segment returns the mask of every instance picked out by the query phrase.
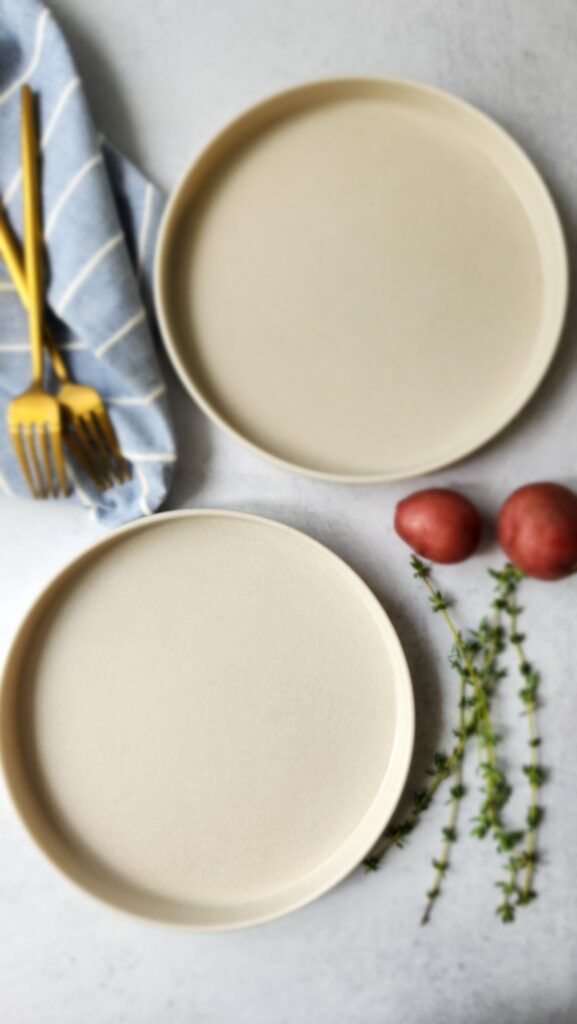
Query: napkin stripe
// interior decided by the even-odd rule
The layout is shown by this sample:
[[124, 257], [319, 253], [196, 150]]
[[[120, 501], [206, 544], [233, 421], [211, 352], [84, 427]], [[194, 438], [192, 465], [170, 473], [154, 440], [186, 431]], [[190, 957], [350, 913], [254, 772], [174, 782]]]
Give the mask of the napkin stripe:
[[142, 396], [128, 396], [112, 397], [107, 400], [109, 405], [124, 406], [146, 406], [150, 404], [166, 392], [166, 386], [161, 384], [146, 395]]
[[0, 472], [0, 490], [6, 495], [10, 497], [14, 496], [12, 491], [4, 475]]
[[145, 195], [142, 220], [139, 235], [137, 253], [137, 274], [140, 280], [142, 273], [143, 265], [150, 225], [152, 205], [154, 194], [153, 186], [149, 182], [145, 189]]
[[76, 189], [90, 172], [95, 167], [102, 163], [103, 158], [101, 153], [93, 155], [76, 173], [71, 179], [55, 203], [47, 219], [44, 234], [46, 240], [48, 240], [57, 222], [59, 216], [63, 208], [73, 194]]
[[16, 192], [21, 182], [22, 176], [22, 172], [20, 168], [14, 176], [12, 180], [7, 187], [2, 197], [2, 201], [5, 206], [8, 205]]
[[84, 350], [88, 349], [88, 345], [85, 341], [79, 340], [74, 340], [67, 342], [60, 342], [58, 346], [61, 351], [75, 351]]
[[63, 89], [57, 101], [48, 121], [44, 132], [41, 138], [41, 147], [46, 146], [54, 130], [70, 96], [74, 91], [80, 87], [80, 78], [76, 76], [69, 80]]
[[[25, 353], [30, 351], [30, 341], [23, 341], [21, 342], [0, 342], [0, 353]], [[58, 347], [60, 351], [79, 351], [88, 349], [87, 343], [81, 340], [75, 340], [67, 342], [59, 342]]]
[[0, 93], [0, 105], [4, 104], [13, 94], [22, 85], [31, 77], [39, 62], [42, 54], [45, 33], [46, 23], [50, 15], [49, 9], [44, 8], [39, 15], [37, 23], [34, 50], [29, 66], [23, 74], [13, 82], [10, 85], [3, 93]]
[[145, 317], [145, 310], [143, 309], [138, 313], [130, 318], [127, 322], [95, 350], [95, 356], [100, 359], [103, 354], [129, 334], [134, 327], [144, 321]]
[[163, 462], [170, 463], [176, 461], [176, 454], [172, 453], [161, 453], [149, 452], [143, 453], [124, 451], [125, 457], [131, 462]]
[[150, 507], [147, 500], [150, 490], [147, 478], [142, 469], [137, 465], [134, 467], [141, 487], [141, 492], [139, 500], [139, 507], [144, 515], [149, 515], [153, 514], [153, 510]]
[[77, 476], [73, 466], [70, 460], [66, 457], [66, 468], [70, 484], [83, 505], [90, 510], [91, 517], [95, 517], [96, 513], [96, 504], [82, 486]]
[[59, 301], [55, 305], [55, 309], [58, 315], [61, 316], [67, 304], [82, 285], [105, 256], [124, 240], [124, 234], [119, 232], [108, 240], [87, 262], [73, 279], [65, 290]]
[[[51, 115], [45, 130], [40, 141], [40, 151], [44, 150], [55, 129], [69, 97], [80, 85], [80, 79], [77, 77], [73, 77], [64, 88]], [[9, 204], [16, 192], [22, 180], [22, 170], [18, 169], [8, 186], [6, 188], [3, 195], [2, 200], [5, 205]]]

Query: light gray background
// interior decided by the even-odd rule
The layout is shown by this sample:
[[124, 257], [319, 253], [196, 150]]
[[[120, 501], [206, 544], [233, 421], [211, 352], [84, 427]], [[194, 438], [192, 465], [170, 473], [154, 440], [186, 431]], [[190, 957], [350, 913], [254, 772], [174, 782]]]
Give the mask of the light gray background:
[[[377, 876], [353, 875], [336, 890], [305, 910], [272, 924], [243, 932], [208, 936], [172, 932], [137, 923], [96, 905], [57, 876], [25, 838], [2, 793], [0, 810], [0, 1017], [4, 1024], [310, 1024], [386, 1024], [397, 1020], [413, 1024], [568, 1024], [577, 1020], [576, 762], [575, 743], [577, 680], [571, 655], [575, 630], [577, 582], [572, 580], [557, 585], [527, 584], [525, 599], [531, 645], [544, 673], [543, 755], [552, 772], [543, 796], [547, 808], [538, 901], [507, 929], [494, 918], [496, 864], [490, 845], [471, 840], [458, 845], [447, 889], [428, 928], [418, 926], [444, 811], [439, 802], [403, 851], [393, 851]], [[54, 4], [74, 48], [100, 126], [168, 190], [203, 141], [237, 112], [263, 95], [307, 78], [349, 73], [400, 75], [432, 82], [476, 103], [510, 129], [538, 163], [554, 190], [574, 252], [577, 210], [577, 10], [571, 0], [141, 0], [59, 0]], [[406, 551], [391, 532], [393, 504], [415, 484], [356, 488], [309, 481], [275, 468], [210, 426], [173, 381], [171, 389], [182, 457], [169, 506], [215, 505], [263, 512], [304, 528], [346, 557], [381, 596], [405, 643], [414, 676], [418, 715], [417, 750], [411, 783], [419, 785], [431, 751], [451, 735], [454, 683], [446, 669], [447, 639], [408, 572]], [[434, 482], [461, 486], [491, 516], [512, 486], [543, 477], [576, 483], [577, 367], [573, 316], [559, 355], [544, 386], [524, 414], [498, 440], [464, 463], [434, 477]], [[30, 601], [51, 574], [100, 533], [80, 509], [0, 502], [0, 630], [3, 650]], [[443, 585], [460, 594], [460, 619], [471, 622], [481, 614], [487, 586], [483, 567], [499, 560], [490, 539], [475, 562], [437, 574]], [[508, 725], [506, 755], [521, 758], [523, 722], [504, 695], [498, 705]], [[475, 803], [472, 792], [463, 815], [464, 832]]]

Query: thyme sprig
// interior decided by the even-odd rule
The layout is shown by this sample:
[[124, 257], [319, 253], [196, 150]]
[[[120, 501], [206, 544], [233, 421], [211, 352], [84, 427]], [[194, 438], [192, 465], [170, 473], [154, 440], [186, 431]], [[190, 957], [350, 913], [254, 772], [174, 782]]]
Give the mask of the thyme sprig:
[[433, 584], [430, 578], [430, 567], [421, 562], [416, 556], [412, 556], [411, 562], [415, 576], [422, 579], [429, 592], [433, 612], [441, 614], [451, 634], [458, 659], [464, 673], [472, 685], [474, 702], [473, 711], [476, 733], [479, 739], [481, 755], [479, 770], [483, 779], [483, 797], [473, 832], [479, 839], [491, 833], [501, 851], [510, 850], [520, 841], [520, 834], [508, 832], [505, 828], [502, 817], [502, 811], [510, 796], [511, 790], [504, 773], [497, 760], [496, 747], [500, 739], [493, 729], [490, 707], [490, 698], [496, 682], [501, 674], [496, 667], [494, 658], [480, 670], [474, 663], [474, 654], [482, 646], [486, 646], [488, 636], [492, 636], [492, 629], [498, 632], [499, 644], [504, 640], [498, 624], [490, 627], [484, 620], [472, 643], [465, 641], [455, 625], [449, 610], [450, 602]]
[[[497, 763], [495, 749], [501, 738], [492, 730], [490, 711], [479, 729], [481, 749], [479, 771], [482, 778], [482, 799], [478, 814], [473, 820], [472, 834], [482, 839], [491, 833], [500, 852], [509, 852], [523, 839], [523, 833], [518, 830], [507, 830], [503, 820], [503, 811], [510, 797], [512, 790], [503, 769]], [[492, 620], [483, 619], [476, 634], [479, 644], [486, 651], [486, 659], [478, 674], [488, 709], [497, 685], [506, 674], [506, 669], [499, 667], [498, 658], [505, 648], [505, 632], [501, 623], [501, 602], [495, 601]]]
[[[436, 902], [441, 892], [442, 883], [450, 864], [451, 850], [458, 837], [457, 830], [457, 823], [461, 799], [465, 794], [465, 788], [463, 784], [462, 769], [463, 758], [461, 758], [455, 768], [454, 781], [450, 791], [449, 811], [446, 823], [442, 830], [442, 844], [438, 858], [434, 858], [432, 862], [434, 870], [433, 882], [427, 893], [427, 902], [421, 920], [421, 924], [426, 924], [430, 919]], [[455, 734], [459, 741], [463, 741], [463, 752], [468, 735], [466, 727], [465, 710], [467, 702], [466, 693], [467, 677], [461, 670], [460, 675], [459, 698], [458, 703], [459, 711], [458, 724]]]
[[438, 752], [434, 755], [433, 766], [428, 772], [432, 780], [422, 789], [415, 792], [411, 809], [407, 815], [398, 825], [386, 830], [381, 840], [373, 849], [370, 855], [364, 859], [364, 866], [367, 871], [376, 871], [385, 855], [393, 846], [403, 847], [405, 839], [413, 831], [419, 820], [421, 815], [430, 805], [440, 785], [455, 772], [463, 757], [465, 744], [464, 740], [459, 739], [449, 754]]
[[[508, 865], [509, 874], [506, 882], [498, 884], [509, 903], [514, 899], [517, 906], [526, 905], [534, 900], [537, 895], [533, 887], [534, 872], [538, 860], [537, 833], [543, 814], [539, 801], [539, 791], [545, 780], [545, 773], [540, 764], [539, 752], [540, 740], [537, 725], [538, 694], [539, 674], [525, 656], [524, 647], [525, 636], [520, 632], [518, 620], [523, 609], [518, 604], [517, 593], [519, 585], [525, 575], [508, 562], [500, 572], [491, 572], [496, 581], [500, 601], [509, 621], [509, 640], [515, 652], [521, 687], [518, 692], [527, 720], [528, 731], [529, 761], [522, 767], [529, 784], [529, 804], [526, 815], [526, 831], [522, 834], [525, 840], [524, 849], [512, 855]], [[504, 921], [514, 920], [514, 911], [503, 913], [503, 903], [496, 909]]]
[[[537, 716], [539, 675], [525, 656], [523, 635], [519, 630], [518, 620], [522, 610], [517, 603], [517, 590], [524, 575], [508, 563], [501, 571], [489, 570], [497, 589], [490, 616], [482, 619], [478, 629], [464, 636], [457, 628], [451, 613], [451, 600], [432, 583], [430, 566], [413, 555], [411, 562], [414, 575], [427, 587], [432, 611], [444, 619], [453, 640], [450, 664], [459, 676], [458, 721], [454, 734], [456, 741], [449, 753], [438, 752], [434, 755], [430, 783], [414, 794], [413, 805], [404, 820], [387, 830], [365, 863], [366, 870], [376, 870], [387, 851], [394, 845], [401, 847], [445, 780], [452, 777], [448, 814], [442, 833], [440, 852], [433, 860], [434, 874], [421, 922], [428, 922], [442, 889], [458, 834], [457, 827], [460, 802], [466, 792], [461, 773], [467, 742], [475, 735], [479, 753], [478, 771], [482, 780], [482, 798], [478, 814], [473, 820], [472, 834], [482, 839], [489, 835], [494, 839], [499, 854], [506, 855], [505, 877], [496, 883], [503, 895], [496, 912], [504, 922], [514, 921], [517, 907], [531, 902], [536, 896], [533, 886], [535, 867], [538, 861], [537, 830], [543, 814], [537, 794], [545, 779], [539, 756], [540, 740], [537, 729]], [[529, 758], [523, 769], [529, 788], [529, 801], [524, 828], [509, 829], [504, 822], [504, 810], [512, 790], [495, 752], [501, 737], [493, 729], [491, 703], [495, 690], [507, 672], [499, 660], [508, 643], [514, 651], [521, 682], [519, 694], [528, 723]]]
[[[433, 759], [433, 767], [428, 770], [431, 780], [426, 787], [415, 792], [412, 806], [408, 814], [399, 824], [387, 829], [380, 840], [363, 862], [367, 871], [376, 871], [385, 855], [394, 845], [402, 848], [407, 837], [417, 825], [421, 815], [430, 805], [438, 789], [443, 782], [457, 771], [463, 758], [467, 737], [477, 728], [472, 715], [463, 729], [457, 731], [457, 741], [448, 754], [444, 752], [436, 752]], [[449, 603], [432, 585], [428, 579], [430, 568], [413, 556], [411, 563], [415, 577], [425, 580], [431, 592], [431, 600], [433, 611], [442, 613], [446, 616]], [[469, 669], [463, 668], [463, 673], [467, 674]]]
[[[489, 701], [496, 685], [504, 673], [497, 665], [497, 658], [504, 648], [504, 631], [500, 621], [500, 612], [496, 610], [490, 623], [486, 618], [482, 620], [479, 627], [463, 644], [475, 668], [487, 701]], [[433, 860], [434, 873], [432, 885], [427, 893], [427, 901], [421, 923], [428, 923], [441, 890], [444, 878], [449, 868], [452, 848], [458, 837], [456, 828], [460, 802], [465, 793], [465, 788], [462, 782], [462, 760], [455, 771], [455, 785], [451, 788], [448, 819], [442, 830], [442, 842], [439, 856]], [[467, 684], [471, 682], [469, 669], [463, 663], [458, 651], [454, 649], [449, 659], [451, 665], [460, 677], [459, 700], [459, 718], [455, 736], [464, 738], [465, 742], [471, 735], [476, 734], [479, 742], [478, 725], [481, 714], [476, 696], [468, 696]], [[466, 718], [466, 709], [473, 709]]]

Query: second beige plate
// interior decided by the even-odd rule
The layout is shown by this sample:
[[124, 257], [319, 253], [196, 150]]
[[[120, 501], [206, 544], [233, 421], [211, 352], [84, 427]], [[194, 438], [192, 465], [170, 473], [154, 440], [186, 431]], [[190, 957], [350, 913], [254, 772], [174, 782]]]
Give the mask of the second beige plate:
[[181, 181], [166, 212], [157, 254], [156, 295], [166, 345], [184, 384], [212, 417], [254, 448], [282, 463], [318, 476], [349, 481], [387, 480], [425, 473], [466, 455], [499, 431], [523, 406], [542, 378], [555, 350], [564, 317], [567, 288], [566, 253], [557, 214], [539, 175], [515, 142], [481, 112], [438, 90], [395, 80], [345, 80], [311, 84], [271, 98], [233, 123], [206, 148]]
[[197, 511], [166, 514], [121, 529], [75, 560], [45, 591], [25, 621], [7, 660], [0, 716], [2, 757], [9, 787], [23, 822], [54, 863], [90, 893], [117, 907], [148, 918], [198, 928], [233, 927], [278, 916], [318, 896], [350, 871], [368, 850], [390, 818], [406, 778], [413, 742], [413, 700], [407, 668], [396, 634], [377, 600], [352, 570], [320, 544], [278, 523], [241, 514]]

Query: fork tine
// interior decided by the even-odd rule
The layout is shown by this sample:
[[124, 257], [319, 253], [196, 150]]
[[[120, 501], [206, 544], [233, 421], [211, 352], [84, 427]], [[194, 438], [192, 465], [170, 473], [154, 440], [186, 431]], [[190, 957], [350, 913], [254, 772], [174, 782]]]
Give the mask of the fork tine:
[[52, 451], [61, 492], [64, 497], [68, 494], [68, 490], [64, 459], [62, 449], [62, 443], [61, 432], [59, 428], [52, 425], [49, 429], [49, 433]]
[[98, 471], [103, 480], [105, 480], [108, 486], [112, 486], [115, 481], [115, 476], [112, 471], [113, 467], [101, 440], [98, 434], [95, 434], [88, 417], [84, 416], [80, 416], [76, 418], [79, 431], [83, 434], [86, 440], [85, 448], [94, 465], [98, 467]]
[[121, 465], [119, 465], [114, 448], [110, 443], [110, 435], [101, 429], [99, 417], [94, 410], [86, 418], [87, 424], [94, 439], [102, 454], [106, 459], [109, 470], [116, 482], [121, 483], [124, 481], [124, 474]]
[[33, 468], [33, 473], [37, 483], [37, 496], [44, 498], [46, 497], [46, 492], [44, 479], [41, 472], [35, 440], [36, 438], [36, 432], [33, 424], [25, 424], [23, 429], [24, 431], [25, 445], [29, 454], [31, 463]]
[[107, 474], [113, 480], [120, 483], [123, 482], [123, 476], [118, 467], [113, 453], [110, 448], [107, 441], [101, 433], [98, 427], [98, 422], [93, 414], [88, 414], [82, 418], [84, 427], [91, 439], [94, 447], [97, 451], [103, 464], [105, 465]]
[[44, 466], [46, 483], [49, 496], [53, 497], [57, 497], [57, 489], [54, 482], [49, 450], [47, 434], [48, 426], [47, 424], [43, 426], [38, 426], [38, 435], [41, 457]]
[[128, 480], [132, 478], [132, 472], [119, 447], [114, 428], [105, 408], [104, 407], [100, 410], [94, 411], [92, 415], [96, 421], [97, 425], [104, 437], [113, 453], [117, 463], [124, 478]]
[[111, 485], [110, 480], [102, 474], [96, 462], [92, 460], [90, 451], [80, 438], [76, 430], [71, 426], [64, 435], [64, 439], [71, 453], [87, 474], [93, 481], [100, 490], [107, 490]]
[[31, 493], [34, 498], [39, 497], [30, 469], [26, 455], [25, 449], [20, 430], [20, 426], [14, 429], [10, 428], [10, 432], [14, 448], [21, 470]]

